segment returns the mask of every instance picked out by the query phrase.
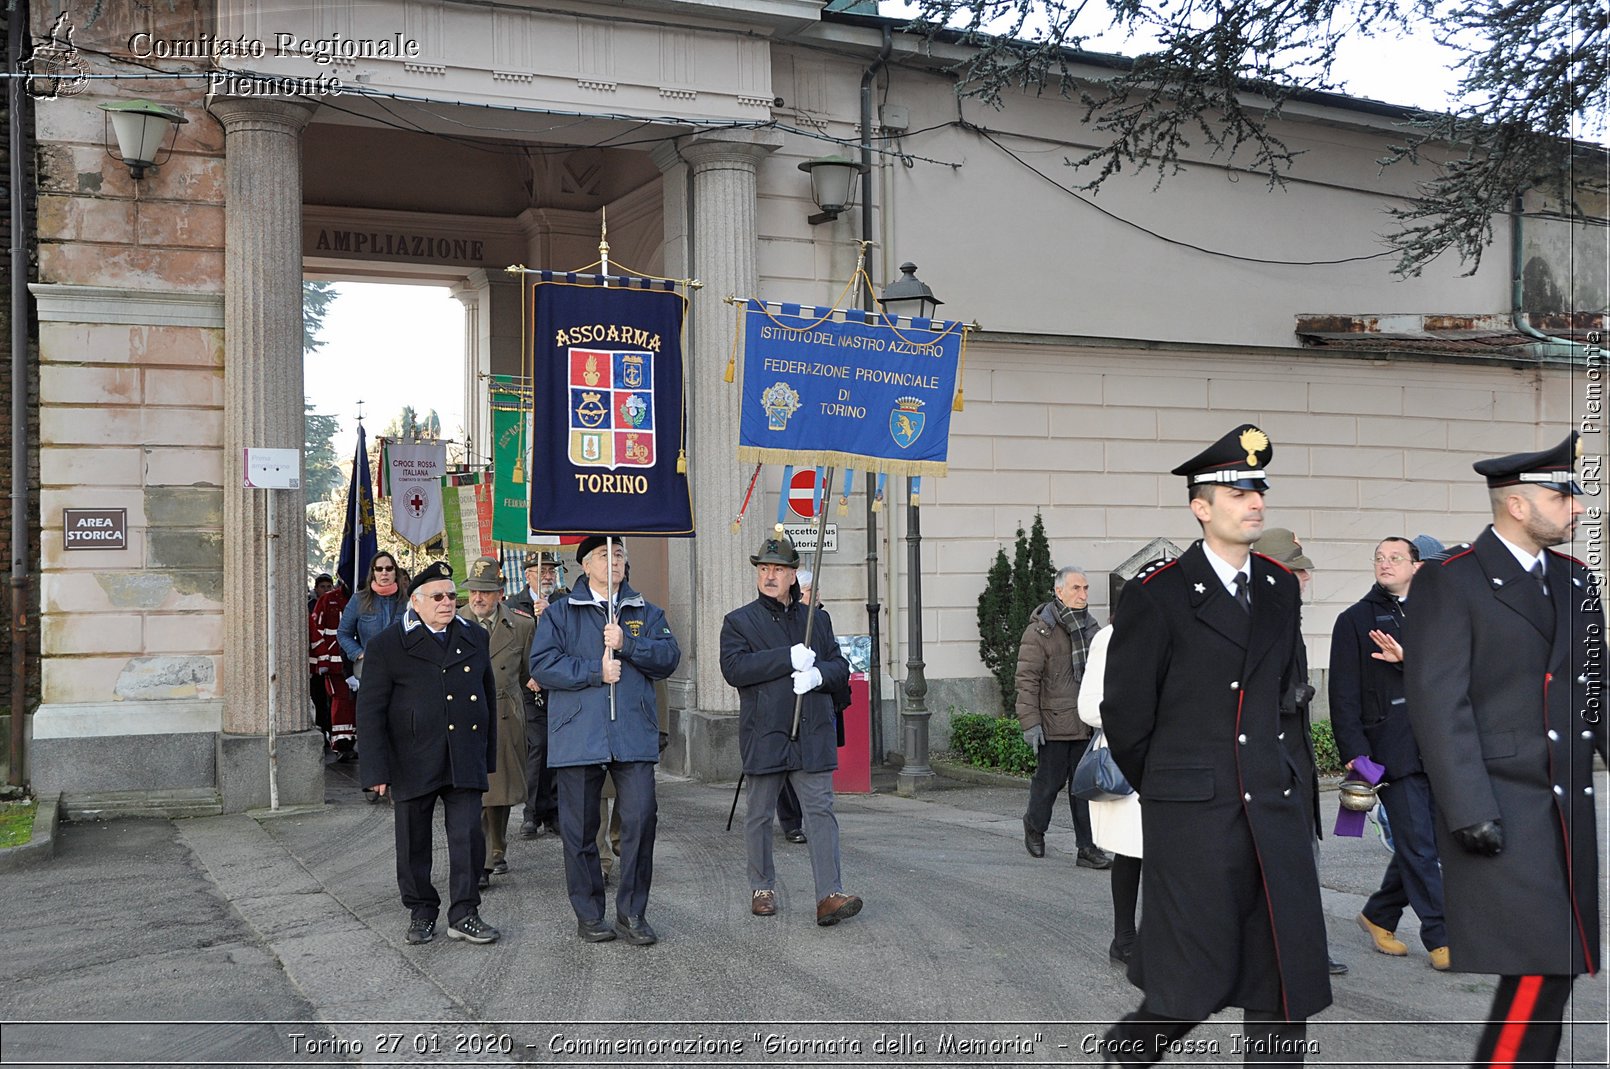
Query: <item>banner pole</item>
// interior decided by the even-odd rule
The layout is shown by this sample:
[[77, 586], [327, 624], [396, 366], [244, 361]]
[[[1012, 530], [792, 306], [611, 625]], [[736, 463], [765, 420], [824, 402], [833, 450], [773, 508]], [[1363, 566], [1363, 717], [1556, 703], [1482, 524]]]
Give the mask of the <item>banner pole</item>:
[[[812, 559], [813, 585], [813, 595], [807, 610], [807, 625], [804, 643], [807, 649], [811, 648], [816, 610], [820, 600], [821, 561], [825, 537], [826, 509], [818, 506], [817, 517], [816, 541]], [[796, 694], [793, 720], [790, 733], [790, 741], [798, 741], [804, 694]], [[830, 485], [834, 476], [835, 468], [828, 466], [822, 485]]]
[[[613, 536], [606, 536], [606, 565], [607, 599], [606, 626], [615, 622], [616, 610], [615, 597], [616, 589], [613, 582], [613, 559], [615, 542]], [[610, 718], [612, 722], [616, 720], [616, 686], [612, 681], [609, 685]], [[606, 657], [611, 653], [606, 643], [605, 648]]]

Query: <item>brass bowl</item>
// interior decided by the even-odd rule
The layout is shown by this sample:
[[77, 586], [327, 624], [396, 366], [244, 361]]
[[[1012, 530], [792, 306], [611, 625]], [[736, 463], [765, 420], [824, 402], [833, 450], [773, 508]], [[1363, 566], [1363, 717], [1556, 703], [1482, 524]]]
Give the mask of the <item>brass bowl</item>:
[[1339, 786], [1340, 803], [1343, 809], [1360, 812], [1368, 812], [1376, 806], [1378, 800], [1375, 787], [1365, 783], [1350, 780], [1341, 782]]

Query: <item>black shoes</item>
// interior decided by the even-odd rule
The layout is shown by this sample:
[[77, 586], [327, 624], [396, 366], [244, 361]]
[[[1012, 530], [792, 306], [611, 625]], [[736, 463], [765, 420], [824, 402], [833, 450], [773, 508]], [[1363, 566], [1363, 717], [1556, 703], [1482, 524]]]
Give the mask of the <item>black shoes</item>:
[[802, 828], [797, 828], [785, 831], [784, 837], [789, 843], [803, 844], [808, 841], [805, 833]]
[[448, 928], [448, 936], [453, 939], [468, 941], [475, 944], [490, 944], [500, 939], [500, 931], [482, 921], [477, 912], [472, 912], [459, 920], [450, 924]]
[[657, 935], [644, 916], [623, 917], [618, 914], [613, 930], [620, 938], [634, 945], [641, 946], [652, 945], [657, 942]]
[[436, 918], [412, 917], [406, 935], [406, 943], [416, 945], [427, 943], [433, 940], [435, 934]]
[[1112, 964], [1126, 968], [1129, 963], [1132, 955], [1133, 947], [1133, 941], [1122, 942], [1116, 939], [1109, 946], [1109, 959]]
[[601, 919], [595, 921], [577, 920], [577, 934], [584, 941], [596, 943], [612, 940], [616, 938], [616, 931]]
[[505, 858], [499, 858], [493, 864], [490, 870], [493, 875], [506, 875], [510, 870]]
[[526, 821], [521, 824], [520, 833], [523, 838], [532, 839], [539, 837], [541, 833], [541, 826], [531, 821]]
[[1081, 847], [1077, 853], [1077, 866], [1100, 870], [1109, 869], [1112, 864], [1112, 859], [1097, 847]]
[[491, 882], [490, 878], [491, 874], [491, 870], [482, 870], [478, 880], [478, 890], [484, 890], [489, 889]]
[[1045, 855], [1045, 843], [1044, 834], [1031, 828], [1025, 818], [1024, 823], [1024, 842], [1027, 850], [1031, 857], [1042, 859]]
[[1349, 970], [1349, 966], [1332, 958], [1328, 958], [1329, 975], [1336, 976], [1346, 975]]

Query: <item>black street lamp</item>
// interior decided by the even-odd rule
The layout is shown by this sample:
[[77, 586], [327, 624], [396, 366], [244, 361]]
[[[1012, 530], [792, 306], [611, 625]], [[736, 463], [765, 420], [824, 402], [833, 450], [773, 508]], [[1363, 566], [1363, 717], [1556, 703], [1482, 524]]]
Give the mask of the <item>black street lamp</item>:
[[[927, 692], [921, 620], [922, 596], [920, 509], [915, 479], [907, 478], [908, 610], [908, 658], [904, 691], [906, 702], [902, 711], [904, 764], [898, 774], [897, 789], [903, 795], [915, 794], [934, 778], [934, 773], [929, 764], [929, 714], [925, 701]], [[886, 315], [930, 319], [942, 303], [928, 286], [916, 277], [916, 264], [907, 262], [901, 265], [901, 277], [887, 285], [879, 302]]]

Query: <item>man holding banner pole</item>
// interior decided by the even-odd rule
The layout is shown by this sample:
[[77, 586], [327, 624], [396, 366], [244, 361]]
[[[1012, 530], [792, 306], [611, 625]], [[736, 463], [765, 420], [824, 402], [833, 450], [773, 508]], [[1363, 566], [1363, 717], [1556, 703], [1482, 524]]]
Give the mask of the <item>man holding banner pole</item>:
[[[645, 918], [657, 821], [653, 768], [659, 757], [659, 727], [653, 682], [669, 677], [680, 661], [680, 648], [661, 611], [625, 582], [626, 553], [614, 538], [594, 534], [580, 543], [576, 557], [584, 573], [569, 593], [554, 597], [538, 624], [531, 651], [531, 675], [549, 694], [548, 762], [558, 783], [560, 833], [564, 844], [567, 888], [582, 940], [598, 943], [619, 937], [638, 945], [652, 945], [658, 937]], [[622, 826], [615, 926], [606, 923], [604, 883], [597, 843], [602, 784], [607, 773], [615, 784]]]

